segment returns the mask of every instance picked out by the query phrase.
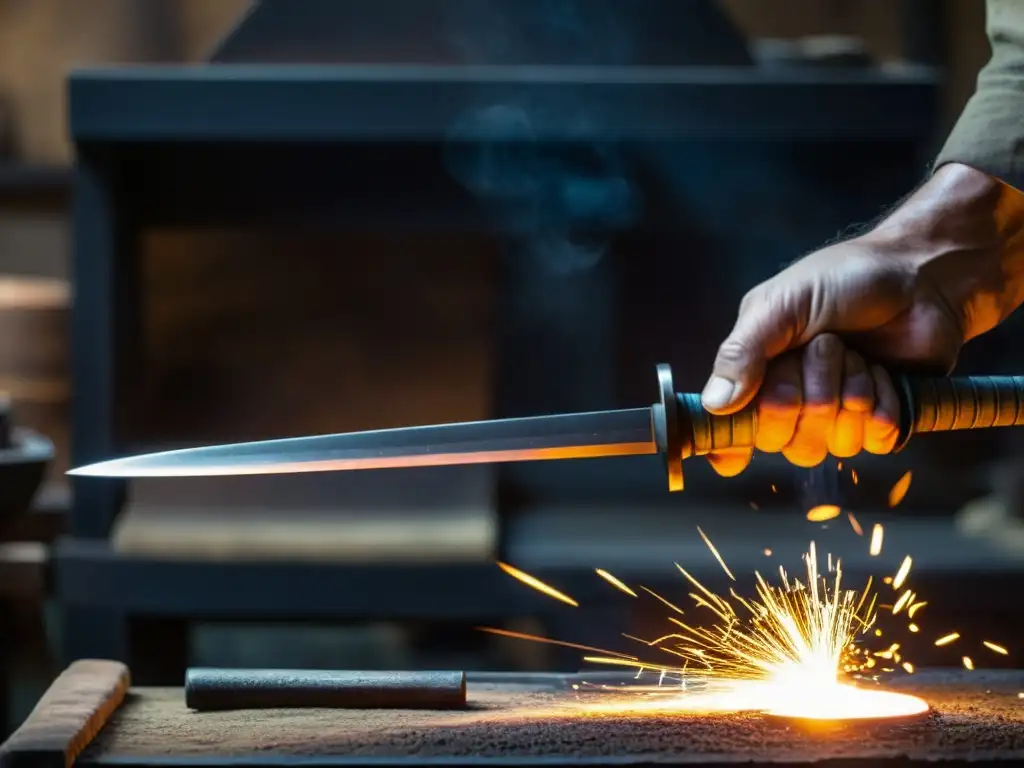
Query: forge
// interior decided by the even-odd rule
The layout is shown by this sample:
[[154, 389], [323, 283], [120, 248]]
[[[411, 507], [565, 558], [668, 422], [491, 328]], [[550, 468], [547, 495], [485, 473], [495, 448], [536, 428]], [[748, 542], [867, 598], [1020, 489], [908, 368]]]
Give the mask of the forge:
[[0, 750], [0, 766], [39, 765], [45, 757], [61, 764], [139, 766], [275, 766], [568, 765], [648, 765], [659, 764], [737, 766], [814, 764], [852, 766], [943, 762], [948, 765], [1014, 763], [1024, 759], [1024, 671], [928, 670], [891, 681], [890, 690], [921, 696], [931, 705], [926, 717], [872, 722], [790, 721], [753, 712], [707, 714], [594, 708], [594, 703], [628, 699], [628, 676], [596, 672], [575, 675], [476, 673], [468, 676], [466, 708], [455, 711], [324, 709], [291, 709], [196, 713], [188, 709], [181, 688], [127, 688], [127, 669], [119, 663], [78, 661], [55, 682], [28, 720]]

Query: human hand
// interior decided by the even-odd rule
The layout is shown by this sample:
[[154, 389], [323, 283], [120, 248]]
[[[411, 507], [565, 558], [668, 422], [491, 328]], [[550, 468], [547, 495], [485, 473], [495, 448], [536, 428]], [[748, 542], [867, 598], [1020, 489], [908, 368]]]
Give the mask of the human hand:
[[[964, 343], [998, 324], [1024, 300], [1024, 195], [969, 167], [953, 164], [945, 166], [883, 223], [868, 233], [814, 252], [750, 291], [741, 303], [735, 327], [721, 346], [702, 398], [705, 409], [720, 414], [735, 412], [757, 398], [758, 421], [757, 450], [783, 453], [792, 463], [806, 467], [818, 465], [829, 453], [846, 458], [864, 450], [876, 453], [891, 452], [897, 438], [898, 404], [891, 379], [881, 366], [950, 372]], [[733, 476], [745, 469], [753, 453], [751, 449], [733, 449], [708, 456], [719, 475]]]

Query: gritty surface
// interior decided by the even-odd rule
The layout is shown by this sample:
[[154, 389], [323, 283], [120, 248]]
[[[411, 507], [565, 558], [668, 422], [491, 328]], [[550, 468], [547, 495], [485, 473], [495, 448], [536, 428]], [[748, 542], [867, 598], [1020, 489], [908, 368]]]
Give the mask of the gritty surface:
[[713, 715], [615, 714], [588, 712], [565, 685], [469, 684], [469, 698], [474, 708], [458, 712], [324, 710], [280, 710], [197, 714], [186, 709], [181, 689], [142, 689], [134, 692], [83, 757], [82, 762], [138, 756], [167, 758], [232, 757], [259, 755], [309, 757], [332, 755], [381, 758], [524, 758], [565, 758], [599, 763], [606, 758], [656, 762], [735, 764], [897, 759], [901, 762], [920, 760], [1024, 761], [1024, 698], [1024, 672], [961, 672], [924, 671], [892, 683], [889, 688], [922, 696], [933, 708], [929, 715], [903, 724], [806, 726], [753, 714]]

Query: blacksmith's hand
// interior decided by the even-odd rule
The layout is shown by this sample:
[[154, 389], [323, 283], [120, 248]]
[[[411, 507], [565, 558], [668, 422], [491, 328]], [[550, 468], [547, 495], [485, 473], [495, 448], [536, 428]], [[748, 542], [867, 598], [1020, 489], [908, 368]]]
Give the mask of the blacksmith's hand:
[[[781, 453], [795, 465], [811, 468], [828, 456], [850, 457], [863, 450], [880, 454], [891, 452], [897, 437], [898, 401], [887, 369], [950, 372], [964, 343], [996, 326], [1024, 301], [1024, 194], [966, 165], [945, 164], [894, 212], [868, 232], [809, 254], [749, 292], [741, 303], [735, 326], [720, 348], [702, 398], [707, 411], [730, 414], [753, 402], [758, 411], [757, 450]], [[748, 465], [753, 451], [741, 448], [710, 455], [712, 466], [723, 476], [735, 476]]]

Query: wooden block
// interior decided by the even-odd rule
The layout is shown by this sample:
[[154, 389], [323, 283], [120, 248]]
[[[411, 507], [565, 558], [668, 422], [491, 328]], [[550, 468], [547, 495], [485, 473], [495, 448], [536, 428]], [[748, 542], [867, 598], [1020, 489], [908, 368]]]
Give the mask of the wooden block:
[[124, 664], [112, 661], [80, 660], [68, 667], [54, 682], [22, 725], [0, 748], [0, 768], [18, 768], [23, 765], [38, 768], [68, 768], [101, 730], [123, 701], [130, 684], [129, 670]]

